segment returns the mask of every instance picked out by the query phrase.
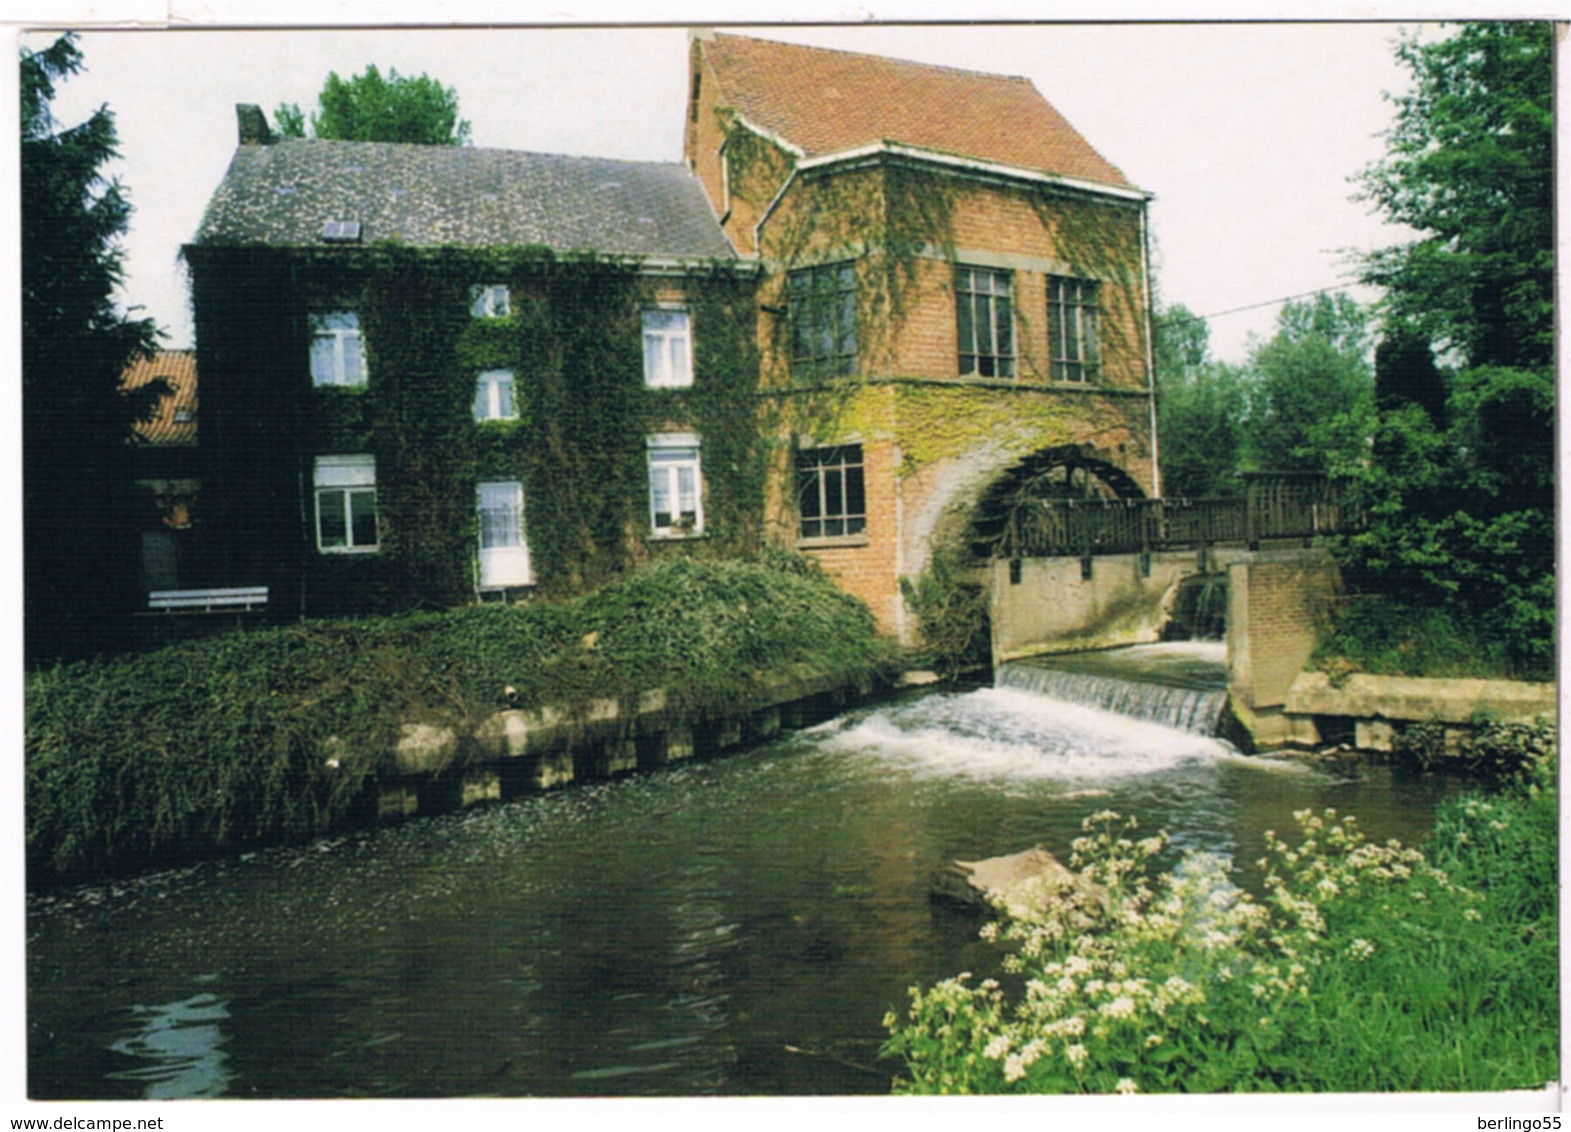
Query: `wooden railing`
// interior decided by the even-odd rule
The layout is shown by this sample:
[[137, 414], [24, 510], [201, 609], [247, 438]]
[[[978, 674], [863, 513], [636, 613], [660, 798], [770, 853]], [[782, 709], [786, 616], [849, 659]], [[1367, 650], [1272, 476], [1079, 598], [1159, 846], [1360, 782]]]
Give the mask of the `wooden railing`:
[[993, 553], [1000, 558], [1071, 556], [1193, 548], [1227, 544], [1255, 546], [1267, 540], [1306, 539], [1360, 529], [1364, 518], [1343, 487], [1317, 476], [1288, 473], [1253, 473], [1245, 476], [1245, 497], [1201, 499], [1030, 500], [1013, 510]]

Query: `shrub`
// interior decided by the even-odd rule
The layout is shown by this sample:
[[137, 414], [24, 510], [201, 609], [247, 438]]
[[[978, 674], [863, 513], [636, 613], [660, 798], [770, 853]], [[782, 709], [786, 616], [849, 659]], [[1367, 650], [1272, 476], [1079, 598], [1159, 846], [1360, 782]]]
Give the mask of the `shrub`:
[[[1027, 915], [987, 925], [983, 935], [1009, 945], [1003, 968], [1021, 987], [1010, 993], [994, 978], [973, 985], [969, 974], [913, 991], [905, 1019], [889, 1014], [887, 1051], [905, 1061], [905, 1092], [1131, 1092], [1460, 1090], [1535, 1087], [1558, 1076], [1553, 825], [1523, 814], [1553, 809], [1540, 799], [1460, 802], [1445, 812], [1428, 855], [1394, 842], [1371, 845], [1350, 818], [1301, 811], [1296, 845], [1269, 835], [1261, 898], [1235, 888], [1222, 860], [1192, 853], [1170, 874], [1152, 881], [1147, 868], [1166, 846], [1162, 836], [1134, 840], [1135, 824], [1107, 811], [1088, 818], [1071, 863], [1105, 893], [1079, 884]], [[1532, 866], [1502, 876], [1524, 854]]]
[[211, 848], [309, 836], [340, 824], [389, 765], [401, 722], [420, 720], [464, 731], [503, 706], [581, 708], [597, 696], [633, 700], [649, 689], [665, 686], [675, 707], [696, 719], [735, 712], [772, 672], [800, 668], [863, 686], [890, 676], [895, 660], [867, 608], [812, 571], [747, 561], [701, 562], [672, 558], [581, 599], [343, 622], [316, 622], [191, 642], [114, 662], [73, 664], [31, 674], [26, 685], [26, 836], [30, 864], [55, 871], [151, 864]]

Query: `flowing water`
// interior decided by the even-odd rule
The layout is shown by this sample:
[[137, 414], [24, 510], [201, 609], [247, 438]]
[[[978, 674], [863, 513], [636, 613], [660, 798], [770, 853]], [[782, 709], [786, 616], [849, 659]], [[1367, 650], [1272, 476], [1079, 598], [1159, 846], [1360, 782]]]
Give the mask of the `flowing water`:
[[[1356, 815], [1371, 836], [1419, 840], [1447, 784], [1370, 767], [1242, 757], [1204, 733], [1121, 716], [1026, 688], [1006, 686], [895, 699], [740, 755], [521, 799], [498, 806], [30, 898], [28, 920], [29, 1094], [38, 1098], [810, 1094], [883, 1093], [899, 1066], [877, 1058], [884, 1012], [903, 1007], [910, 984], [997, 968], [998, 954], [976, 938], [977, 920], [929, 900], [928, 875], [946, 860], [1009, 853], [1038, 843], [1063, 856], [1087, 814], [1109, 807], [1171, 832], [1176, 846], [1235, 854], [1241, 866], [1261, 853], [1263, 829], [1291, 830], [1293, 810], [1330, 805]], [[1179, 644], [1166, 656], [1134, 654], [1135, 667], [1202, 664], [1195, 645]]]

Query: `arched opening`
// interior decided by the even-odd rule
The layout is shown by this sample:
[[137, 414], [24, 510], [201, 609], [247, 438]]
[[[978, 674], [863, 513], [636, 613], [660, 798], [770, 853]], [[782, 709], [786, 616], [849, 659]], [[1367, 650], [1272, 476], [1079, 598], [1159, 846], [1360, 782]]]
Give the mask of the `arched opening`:
[[1078, 446], [1060, 446], [1035, 453], [1006, 470], [981, 496], [972, 515], [967, 538], [972, 553], [978, 558], [1009, 557], [1010, 532], [1018, 529], [1021, 514], [1039, 506], [1042, 501], [1082, 500], [1089, 501], [1145, 498], [1145, 492], [1127, 471], [1095, 455], [1095, 450]]

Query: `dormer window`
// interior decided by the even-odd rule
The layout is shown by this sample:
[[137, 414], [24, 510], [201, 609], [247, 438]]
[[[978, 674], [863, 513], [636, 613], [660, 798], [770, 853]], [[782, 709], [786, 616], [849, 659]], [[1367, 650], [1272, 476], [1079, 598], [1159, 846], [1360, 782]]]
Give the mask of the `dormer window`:
[[471, 286], [471, 315], [475, 318], [496, 318], [507, 317], [510, 313], [510, 297], [508, 287], [502, 283]]
[[330, 220], [325, 223], [321, 234], [324, 242], [333, 243], [358, 243], [361, 238], [361, 225], [359, 221], [349, 220]]
[[360, 387], [367, 384], [367, 375], [357, 312], [343, 310], [310, 315], [311, 344], [310, 361], [313, 385], [317, 387]]

